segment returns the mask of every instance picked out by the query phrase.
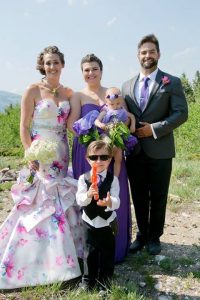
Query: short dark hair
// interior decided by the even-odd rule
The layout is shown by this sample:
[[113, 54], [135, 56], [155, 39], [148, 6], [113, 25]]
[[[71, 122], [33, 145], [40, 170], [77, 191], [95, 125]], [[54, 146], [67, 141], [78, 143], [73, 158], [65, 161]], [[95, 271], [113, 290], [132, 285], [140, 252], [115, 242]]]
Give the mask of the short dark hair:
[[144, 43], [149, 43], [147, 42], [153, 43], [156, 47], [158, 53], [160, 52], [159, 43], [159, 42], [155, 35], [154, 34], [151, 34], [144, 36], [140, 41], [138, 44], [138, 51], [139, 51], [141, 47]]
[[103, 71], [103, 65], [101, 60], [94, 54], [88, 54], [82, 58], [81, 63], [81, 70], [83, 70], [83, 64], [85, 63], [96, 62], [99, 66], [101, 71]]
[[94, 151], [102, 149], [102, 148], [106, 150], [107, 151], [109, 156], [112, 157], [113, 155], [113, 148], [111, 144], [106, 142], [102, 140], [98, 140], [91, 142], [87, 148], [86, 155], [87, 158], [89, 154]]
[[37, 62], [36, 69], [39, 70], [42, 75], [45, 75], [44, 66], [44, 55], [47, 54], [57, 54], [59, 57], [62, 64], [65, 65], [64, 53], [63, 55], [62, 51], [61, 53], [58, 47], [56, 46], [49, 46], [45, 48], [44, 49], [40, 54], [39, 54], [37, 58]]

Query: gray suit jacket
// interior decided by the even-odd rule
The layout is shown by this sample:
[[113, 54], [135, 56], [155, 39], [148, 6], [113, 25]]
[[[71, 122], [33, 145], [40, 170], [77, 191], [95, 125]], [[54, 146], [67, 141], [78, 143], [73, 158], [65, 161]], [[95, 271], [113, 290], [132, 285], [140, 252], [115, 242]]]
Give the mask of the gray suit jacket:
[[[142, 113], [138, 105], [134, 94], [135, 84], [139, 77], [139, 75], [124, 83], [122, 87], [122, 94], [125, 101], [130, 112], [136, 116], [136, 128], [141, 126], [138, 122], [147, 122], [153, 125], [154, 130], [157, 137], [155, 140], [153, 136], [139, 139], [139, 143], [135, 149], [135, 154], [138, 153], [140, 146], [148, 156], [157, 159], [163, 159], [175, 157], [175, 149], [173, 131], [176, 128], [186, 121], [188, 116], [188, 109], [186, 100], [180, 79], [176, 77], [158, 70], [154, 85], [145, 109]], [[169, 78], [170, 82], [164, 85], [162, 79], [165, 75]]]

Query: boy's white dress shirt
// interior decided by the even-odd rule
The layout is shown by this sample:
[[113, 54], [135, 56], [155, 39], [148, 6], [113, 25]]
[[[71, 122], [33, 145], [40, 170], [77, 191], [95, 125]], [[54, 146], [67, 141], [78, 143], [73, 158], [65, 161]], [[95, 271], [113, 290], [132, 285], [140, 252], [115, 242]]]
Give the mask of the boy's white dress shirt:
[[[82, 219], [86, 222], [92, 226], [96, 228], [99, 228], [107, 226], [116, 218], [116, 213], [114, 210], [118, 209], [120, 205], [119, 190], [119, 182], [118, 178], [114, 175], [110, 191], [112, 206], [111, 208], [107, 207], [104, 211], [113, 211], [110, 217], [106, 220], [98, 216], [92, 220], [86, 215], [84, 211], [83, 211], [82, 215]], [[78, 190], [76, 194], [76, 200], [79, 206], [85, 206], [89, 205], [91, 201], [95, 201], [97, 200], [92, 200], [92, 198], [88, 198], [87, 193], [88, 189], [87, 188], [87, 183], [86, 185], [84, 174], [83, 174], [79, 177], [78, 184]], [[98, 174], [101, 175], [101, 178], [103, 182], [106, 177], [107, 173], [107, 169], [102, 172]], [[102, 200], [104, 199], [99, 199]]]

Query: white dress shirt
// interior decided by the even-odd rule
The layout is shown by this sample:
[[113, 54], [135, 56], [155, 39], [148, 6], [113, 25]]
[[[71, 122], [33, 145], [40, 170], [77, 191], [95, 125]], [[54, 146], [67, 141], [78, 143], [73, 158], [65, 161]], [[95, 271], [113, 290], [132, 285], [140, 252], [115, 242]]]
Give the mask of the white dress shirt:
[[[84, 210], [83, 209], [82, 215], [82, 219], [86, 222], [92, 226], [96, 228], [99, 228], [107, 226], [116, 218], [116, 213], [114, 210], [118, 209], [120, 205], [119, 190], [120, 190], [119, 186], [119, 182], [118, 177], [114, 176], [110, 191], [112, 206], [111, 208], [109, 207], [106, 208], [105, 211], [113, 211], [110, 217], [106, 220], [98, 216], [92, 220], [85, 214]], [[78, 189], [76, 195], [76, 200], [79, 206], [85, 206], [89, 205], [91, 201], [95, 201], [97, 200], [93, 200], [87, 196], [87, 191], [88, 191], [86, 182], [85, 181], [84, 174], [83, 174], [79, 177], [78, 184]], [[101, 175], [102, 181], [104, 180], [107, 174], [107, 169], [102, 172], [98, 174]]]
[[[155, 81], [156, 76], [158, 71], [158, 67], [157, 69], [147, 76], [146, 76], [140, 72], [139, 78], [136, 83], [134, 92], [138, 105], [140, 105], [140, 100], [141, 90], [144, 82], [144, 78], [147, 77], [149, 78], [148, 84], [149, 90], [149, 96], [153, 88]], [[153, 128], [152, 124], [150, 124], [151, 126], [152, 131], [153, 135], [154, 138], [157, 139], [157, 137]]]

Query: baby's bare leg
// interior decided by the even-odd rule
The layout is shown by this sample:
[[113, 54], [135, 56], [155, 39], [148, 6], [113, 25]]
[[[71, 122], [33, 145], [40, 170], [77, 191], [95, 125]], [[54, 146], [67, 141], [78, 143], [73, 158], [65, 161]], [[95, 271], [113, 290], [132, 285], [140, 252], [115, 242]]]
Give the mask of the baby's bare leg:
[[116, 147], [115, 146], [113, 150], [114, 162], [114, 175], [118, 177], [119, 177], [120, 172], [121, 168], [122, 156], [122, 149]]

